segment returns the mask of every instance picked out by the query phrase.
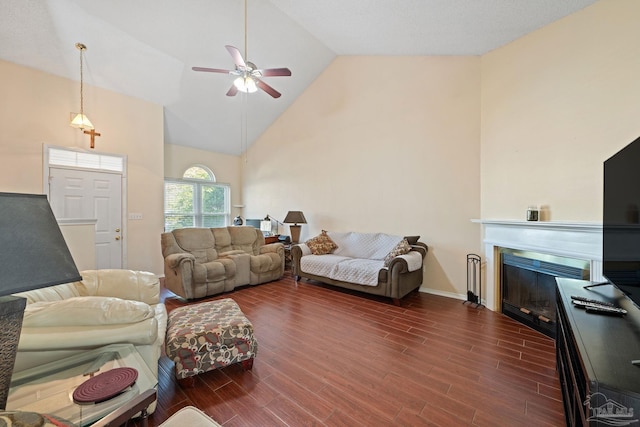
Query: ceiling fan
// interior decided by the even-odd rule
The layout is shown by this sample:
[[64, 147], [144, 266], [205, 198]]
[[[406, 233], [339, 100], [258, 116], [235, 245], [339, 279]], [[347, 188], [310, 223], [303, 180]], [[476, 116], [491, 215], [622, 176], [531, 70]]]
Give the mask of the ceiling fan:
[[266, 92], [274, 98], [279, 98], [282, 94], [260, 79], [263, 77], [284, 76], [291, 76], [291, 71], [287, 68], [258, 69], [253, 63], [244, 60], [239, 50], [235, 47], [227, 44], [226, 48], [233, 58], [235, 65], [235, 70], [230, 70], [200, 67], [192, 67], [192, 70], [198, 71], [229, 74], [236, 77], [233, 84], [226, 94], [228, 96], [234, 96], [240, 91], [251, 93], [256, 92], [258, 88]]
[[[198, 71], [229, 74], [235, 77], [233, 84], [226, 94], [228, 96], [234, 96], [240, 91], [248, 93], [256, 92], [258, 88], [266, 92], [274, 98], [279, 98], [282, 94], [260, 79], [263, 77], [282, 76], [291, 76], [291, 71], [287, 68], [258, 69], [254, 63], [244, 60], [239, 50], [235, 47], [227, 44], [226, 48], [232, 57], [235, 64], [235, 70], [230, 70], [200, 67], [192, 67], [192, 70]], [[244, 0], [244, 47], [245, 55], [247, 55], [247, 0]]]

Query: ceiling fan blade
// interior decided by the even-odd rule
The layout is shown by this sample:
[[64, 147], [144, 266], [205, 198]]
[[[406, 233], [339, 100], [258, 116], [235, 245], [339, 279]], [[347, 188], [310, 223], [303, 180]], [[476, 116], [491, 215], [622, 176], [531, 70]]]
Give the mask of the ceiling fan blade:
[[291, 71], [287, 68], [270, 68], [272, 69], [268, 69], [256, 70], [256, 71], [260, 72], [262, 76], [266, 77], [277, 76], [292, 76]]
[[256, 78], [254, 78], [256, 82], [257, 87], [261, 89], [270, 95], [274, 98], [278, 98], [282, 95], [280, 93], [270, 86], [264, 82]]
[[212, 72], [217, 73], [221, 73], [228, 74], [232, 72], [231, 70], [217, 69], [213, 68], [199, 67], [192, 67], [192, 70], [195, 71]]
[[233, 46], [229, 45], [225, 45], [226, 48], [232, 57], [234, 61], [234, 62], [238, 67], [247, 68], [247, 66], [239, 50]]
[[232, 85], [226, 94], [228, 96], [235, 96], [238, 92], [238, 90], [236, 86], [234, 85]]

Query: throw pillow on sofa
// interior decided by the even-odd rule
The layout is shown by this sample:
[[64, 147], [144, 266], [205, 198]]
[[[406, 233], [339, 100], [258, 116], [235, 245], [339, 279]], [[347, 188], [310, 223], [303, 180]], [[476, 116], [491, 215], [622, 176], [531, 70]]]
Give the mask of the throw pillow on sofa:
[[387, 254], [384, 260], [384, 267], [388, 267], [392, 260], [399, 255], [403, 255], [411, 251], [411, 247], [408, 242], [407, 238], [404, 238]]
[[306, 241], [305, 243], [309, 248], [314, 255], [321, 255], [328, 254], [332, 252], [338, 247], [332, 239], [328, 236], [326, 231], [322, 230], [320, 235]]

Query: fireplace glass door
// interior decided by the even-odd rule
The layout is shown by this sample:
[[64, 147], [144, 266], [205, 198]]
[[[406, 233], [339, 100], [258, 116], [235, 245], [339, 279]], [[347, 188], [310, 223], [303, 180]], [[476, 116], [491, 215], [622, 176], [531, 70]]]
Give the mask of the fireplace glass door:
[[589, 275], [588, 264], [580, 260], [571, 260], [534, 253], [516, 253], [503, 252], [502, 257], [502, 309], [503, 313], [551, 337], [555, 337], [556, 309], [556, 277], [583, 279]]

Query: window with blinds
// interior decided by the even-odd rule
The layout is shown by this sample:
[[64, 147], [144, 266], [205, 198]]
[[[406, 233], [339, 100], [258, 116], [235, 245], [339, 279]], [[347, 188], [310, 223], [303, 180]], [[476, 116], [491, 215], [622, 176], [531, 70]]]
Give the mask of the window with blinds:
[[184, 175], [188, 179], [165, 179], [165, 187], [164, 191], [165, 197], [164, 207], [165, 217], [165, 232], [180, 228], [197, 227], [222, 227], [230, 224], [230, 185], [211, 182], [214, 178], [212, 172], [199, 167], [194, 175], [194, 168], [190, 168]]

